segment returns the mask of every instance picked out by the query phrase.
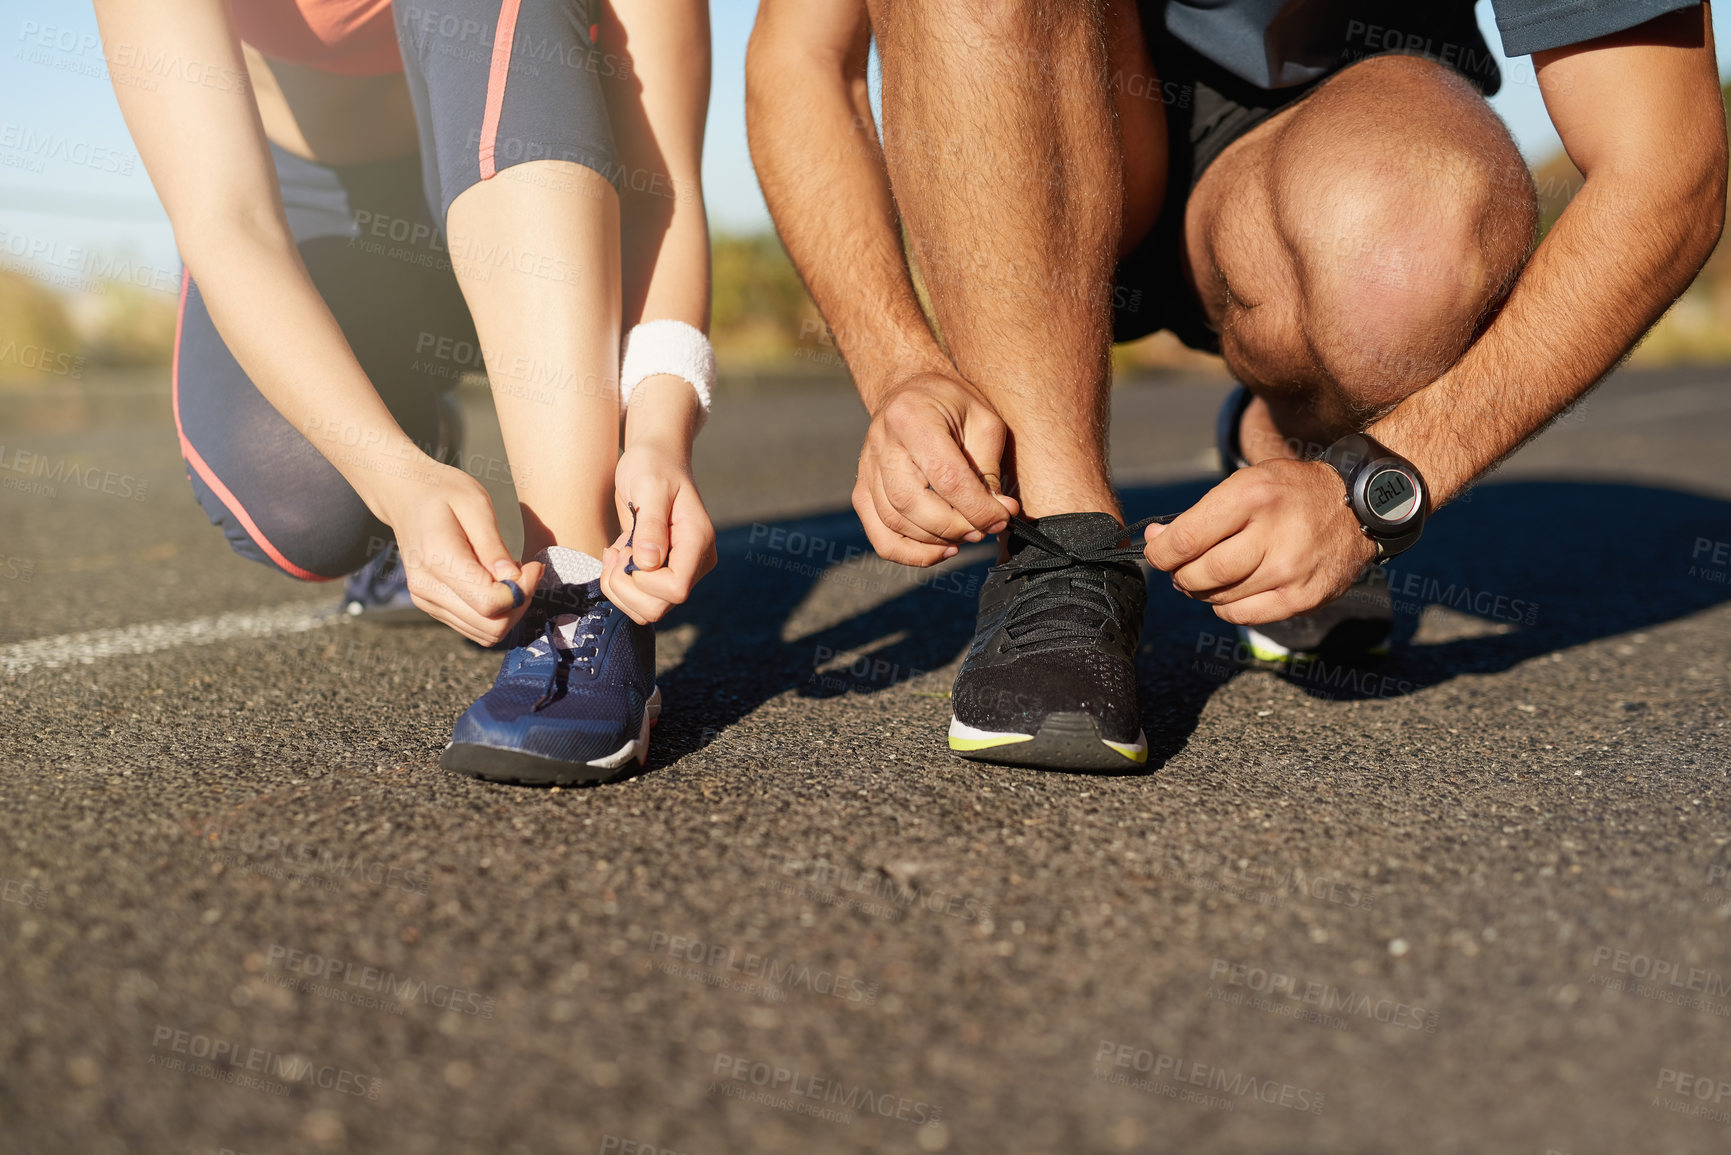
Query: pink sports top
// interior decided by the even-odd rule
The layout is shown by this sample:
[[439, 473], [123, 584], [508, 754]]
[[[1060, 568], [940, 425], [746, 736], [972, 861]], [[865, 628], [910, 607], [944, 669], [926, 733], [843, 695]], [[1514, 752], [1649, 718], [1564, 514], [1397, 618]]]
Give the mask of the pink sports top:
[[236, 0], [232, 8], [241, 39], [267, 57], [346, 76], [377, 76], [403, 71], [391, 10], [391, 0]]

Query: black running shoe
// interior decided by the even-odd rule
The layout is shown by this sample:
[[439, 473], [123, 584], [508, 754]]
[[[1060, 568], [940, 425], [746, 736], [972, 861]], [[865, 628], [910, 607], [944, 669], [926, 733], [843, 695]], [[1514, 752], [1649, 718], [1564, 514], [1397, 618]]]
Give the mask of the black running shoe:
[[1373, 564], [1368, 566], [1345, 594], [1313, 611], [1278, 622], [1238, 627], [1240, 638], [1252, 656], [1259, 661], [1288, 666], [1322, 658], [1337, 662], [1352, 662], [1389, 655], [1393, 609], [1387, 578], [1381, 567]]
[[[1236, 627], [1242, 644], [1257, 661], [1288, 667], [1321, 658], [1345, 663], [1386, 656], [1390, 651], [1393, 609], [1385, 573], [1380, 566], [1368, 565], [1345, 595], [1315, 610], [1279, 622]], [[1250, 464], [1242, 453], [1239, 432], [1245, 412], [1254, 397], [1242, 384], [1226, 398], [1217, 427], [1217, 442], [1223, 469], [1227, 475]]]
[[971, 759], [1016, 765], [1073, 770], [1118, 770], [1145, 764], [1148, 746], [1139, 719], [1134, 659], [1140, 639], [1146, 598], [1140, 546], [1118, 544], [1137, 537], [1155, 517], [1124, 527], [1108, 513], [1051, 514], [1035, 522], [1013, 517], [1008, 534], [1009, 560], [992, 568], [982, 591], [975, 637], [954, 684], [950, 750]]

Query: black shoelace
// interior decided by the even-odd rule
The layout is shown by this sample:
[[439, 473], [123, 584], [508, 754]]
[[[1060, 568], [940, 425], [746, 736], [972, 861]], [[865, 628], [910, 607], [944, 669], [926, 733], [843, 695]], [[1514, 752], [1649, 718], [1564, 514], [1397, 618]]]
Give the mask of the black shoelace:
[[1022, 549], [995, 570], [1014, 580], [1025, 580], [1027, 586], [1005, 617], [1004, 628], [1009, 650], [1019, 651], [1054, 642], [1092, 641], [1115, 612], [1106, 575], [1091, 567], [1136, 564], [1144, 552], [1135, 544], [1120, 546], [1117, 542], [1133, 538], [1154, 523], [1170, 523], [1178, 514], [1148, 517], [1125, 527], [1111, 526], [1110, 535], [1078, 547], [1064, 546], [1041, 532], [1033, 523], [1019, 516], [1011, 517], [1010, 533], [1025, 543]]
[[537, 712], [557, 699], [568, 685], [571, 668], [582, 668], [593, 676], [598, 668], [592, 663], [599, 656], [601, 635], [604, 628], [599, 622], [613, 614], [613, 606], [597, 599], [584, 608], [576, 617], [572, 648], [562, 647], [558, 624], [563, 615], [549, 615], [543, 625], [542, 640], [549, 646], [554, 660], [542, 696], [531, 709]]

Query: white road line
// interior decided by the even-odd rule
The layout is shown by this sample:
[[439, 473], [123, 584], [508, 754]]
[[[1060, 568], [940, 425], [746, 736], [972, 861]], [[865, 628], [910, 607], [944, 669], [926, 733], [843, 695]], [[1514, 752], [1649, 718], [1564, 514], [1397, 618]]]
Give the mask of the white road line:
[[41, 638], [0, 647], [0, 674], [10, 675], [77, 664], [91, 664], [100, 659], [146, 654], [189, 645], [205, 645], [237, 638], [306, 632], [344, 619], [327, 608], [293, 604], [262, 610], [233, 612], [180, 622], [150, 623]]

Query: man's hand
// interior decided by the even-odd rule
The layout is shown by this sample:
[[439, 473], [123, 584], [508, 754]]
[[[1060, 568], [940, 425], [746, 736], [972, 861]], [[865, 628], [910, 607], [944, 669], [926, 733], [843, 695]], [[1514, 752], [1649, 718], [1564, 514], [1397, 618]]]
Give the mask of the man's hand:
[[926, 372], [908, 379], [886, 395], [875, 412], [860, 458], [853, 504], [876, 551], [885, 559], [908, 565], [929, 566], [957, 553], [956, 541], [976, 542], [1007, 527], [1009, 513], [1018, 512], [1017, 502], [1001, 493], [1001, 462], [1008, 430], [989, 402], [972, 387], [946, 376]]
[[[532, 562], [520, 567], [511, 557], [502, 540], [489, 496], [480, 484], [465, 472], [427, 459], [420, 463], [424, 471], [375, 497], [380, 515], [394, 530], [414, 605], [480, 645], [489, 646], [500, 640], [522, 615], [541, 575], [542, 565]], [[514, 597], [504, 580], [516, 581], [526, 597], [524, 605], [514, 606]]]
[[[675, 605], [685, 603], [693, 587], [716, 563], [715, 531], [699, 496], [689, 467], [689, 455], [668, 447], [640, 443], [623, 452], [616, 470], [616, 500], [624, 533], [604, 552], [601, 585], [608, 598], [640, 625], [657, 621]], [[632, 573], [624, 572], [629, 561]]]
[[1145, 554], [1151, 566], [1171, 574], [1175, 588], [1193, 598], [1214, 605], [1217, 616], [1228, 623], [1250, 625], [1279, 621], [1318, 608], [1344, 593], [1377, 550], [1343, 500], [1342, 480], [1325, 464], [1274, 458], [1234, 473], [1173, 522], [1149, 527]]

